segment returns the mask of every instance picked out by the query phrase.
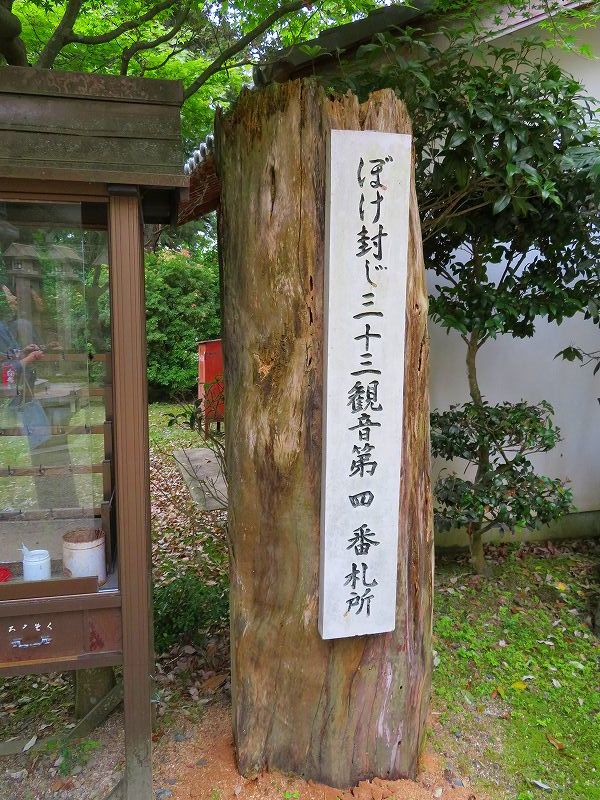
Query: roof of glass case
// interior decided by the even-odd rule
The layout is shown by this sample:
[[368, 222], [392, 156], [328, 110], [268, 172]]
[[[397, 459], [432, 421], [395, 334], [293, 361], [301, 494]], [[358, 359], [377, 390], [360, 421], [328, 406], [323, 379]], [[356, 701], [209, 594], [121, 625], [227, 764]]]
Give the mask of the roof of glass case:
[[2, 67], [0, 71], [0, 177], [72, 180], [99, 183], [117, 183], [159, 187], [178, 187], [188, 185], [183, 173], [179, 110], [184, 97], [181, 82], [39, 70], [23, 67]]

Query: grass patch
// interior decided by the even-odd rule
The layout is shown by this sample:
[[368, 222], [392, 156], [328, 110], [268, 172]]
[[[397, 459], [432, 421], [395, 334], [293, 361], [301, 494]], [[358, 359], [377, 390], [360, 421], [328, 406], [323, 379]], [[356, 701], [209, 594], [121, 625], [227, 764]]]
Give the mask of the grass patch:
[[181, 407], [175, 403], [152, 403], [149, 407], [149, 435], [150, 447], [154, 452], [172, 456], [174, 450], [187, 447], [201, 447], [202, 443], [199, 433], [185, 429], [177, 425], [168, 426], [168, 414], [175, 414], [181, 412]]
[[226, 631], [228, 624], [229, 605], [227, 576], [222, 575], [220, 580], [207, 580], [193, 571], [188, 571], [174, 577], [171, 581], [158, 584], [154, 587], [154, 623], [155, 645], [158, 652], [163, 652], [175, 645], [188, 642], [201, 645], [212, 633]]
[[50, 735], [62, 729], [74, 711], [74, 693], [73, 682], [68, 672], [64, 674], [35, 675], [7, 678], [0, 682], [0, 741], [15, 736], [29, 737], [35, 733], [41, 737]]
[[[520, 800], [534, 800], [547, 794], [535, 781], [547, 786], [562, 800], [600, 800], [600, 702], [598, 662], [598, 642], [590, 628], [589, 612], [596, 561], [591, 555], [573, 553], [545, 557], [533, 555], [521, 557], [514, 547], [497, 567], [495, 576], [487, 582], [472, 578], [458, 564], [438, 564], [435, 631], [435, 646], [439, 662], [434, 674], [435, 703], [444, 710], [441, 719], [457, 731], [468, 730], [487, 716], [495, 716], [502, 743], [502, 753], [490, 752], [487, 757], [498, 762], [512, 789], [506, 796]], [[491, 704], [505, 707], [504, 714], [490, 714]]]

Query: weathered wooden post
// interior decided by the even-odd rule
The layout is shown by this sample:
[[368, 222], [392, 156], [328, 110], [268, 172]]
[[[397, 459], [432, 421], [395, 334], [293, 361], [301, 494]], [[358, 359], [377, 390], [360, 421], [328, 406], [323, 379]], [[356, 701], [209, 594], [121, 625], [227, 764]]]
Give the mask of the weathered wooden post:
[[[404, 361], [386, 364], [386, 370], [404, 370], [403, 456], [399, 511], [396, 620], [393, 632], [324, 640], [318, 631], [323, 408], [324, 272], [327, 143], [331, 129], [410, 133], [410, 122], [404, 106], [391, 91], [378, 92], [361, 106], [353, 95], [333, 100], [312, 81], [296, 81], [242, 94], [232, 113], [217, 118], [217, 163], [223, 189], [219, 225], [224, 295], [226, 419], [230, 509], [232, 677], [234, 728], [240, 770], [246, 775], [265, 767], [279, 768], [341, 788], [373, 776], [392, 778], [415, 775], [429, 697], [432, 594], [432, 544], [429, 470], [427, 302], [418, 212], [413, 185], [410, 190], [405, 351]], [[354, 557], [359, 574], [363, 559]], [[347, 168], [356, 177], [354, 161]], [[394, 534], [397, 519], [389, 519]]]

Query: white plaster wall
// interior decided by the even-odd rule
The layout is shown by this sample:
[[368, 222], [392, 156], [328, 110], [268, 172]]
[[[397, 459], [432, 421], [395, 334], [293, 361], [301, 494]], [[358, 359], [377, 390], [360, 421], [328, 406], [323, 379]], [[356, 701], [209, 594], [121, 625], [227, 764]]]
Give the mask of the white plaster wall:
[[[600, 350], [600, 334], [593, 324], [580, 317], [568, 320], [558, 327], [538, 320], [536, 335], [530, 339], [520, 340], [505, 336], [485, 344], [478, 357], [478, 372], [483, 393], [490, 402], [527, 400], [533, 402], [547, 400], [554, 406], [556, 422], [562, 430], [563, 441], [555, 450], [538, 458], [535, 466], [544, 474], [570, 481], [578, 511], [600, 510], [600, 406], [597, 399], [600, 395], [600, 373], [594, 378], [591, 368], [581, 368], [578, 363], [554, 359], [555, 353], [573, 343], [588, 351]], [[458, 334], [446, 332], [430, 322], [431, 348], [431, 408], [447, 408], [450, 404], [464, 402], [469, 399], [465, 368], [465, 346]], [[600, 99], [600, 61], [557, 50], [555, 54], [562, 66], [584, 83], [590, 95]], [[600, 28], [587, 32], [581, 37], [600, 57]], [[494, 41], [498, 46], [509, 46], [522, 32]], [[441, 463], [435, 465], [434, 474], [440, 470]]]

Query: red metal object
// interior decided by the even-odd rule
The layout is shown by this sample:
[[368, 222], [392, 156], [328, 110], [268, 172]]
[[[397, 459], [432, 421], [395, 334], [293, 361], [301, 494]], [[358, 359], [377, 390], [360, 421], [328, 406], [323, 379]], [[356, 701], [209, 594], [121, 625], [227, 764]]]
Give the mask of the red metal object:
[[11, 386], [15, 384], [16, 369], [13, 363], [5, 363], [2, 367], [2, 384], [6, 386]]
[[11, 570], [4, 566], [0, 566], [0, 582], [6, 582], [10, 581], [13, 577]]
[[198, 398], [204, 401], [204, 413], [205, 427], [214, 421], [218, 426], [224, 418], [224, 396], [222, 339], [198, 342]]

